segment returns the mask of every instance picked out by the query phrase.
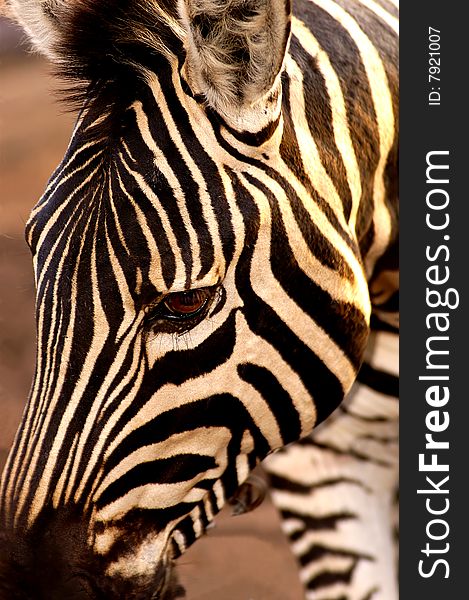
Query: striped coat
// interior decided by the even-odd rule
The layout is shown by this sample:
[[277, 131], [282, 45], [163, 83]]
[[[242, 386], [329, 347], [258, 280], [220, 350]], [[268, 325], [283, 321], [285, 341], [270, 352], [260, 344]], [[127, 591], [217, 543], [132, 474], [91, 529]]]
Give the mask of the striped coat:
[[[29, 401], [3, 477], [0, 500], [4, 542], [0, 560], [0, 590], [13, 590], [21, 598], [58, 597], [86, 592], [92, 598], [173, 598], [180, 592], [172, 570], [173, 561], [199, 536], [254, 466], [271, 452], [306, 436], [335, 410], [353, 384], [363, 360], [370, 329], [370, 317], [394, 329], [397, 292], [397, 88], [396, 11], [392, 1], [296, 0], [294, 10], [284, 0], [120, 2], [10, 0], [9, 4], [38, 47], [49, 55], [72, 85], [71, 97], [82, 104], [69, 148], [30, 217], [26, 230], [36, 276], [38, 341], [36, 372]], [[29, 547], [44, 547], [43, 556], [30, 555]], [[21, 582], [14, 579], [19, 569], [27, 574]]]

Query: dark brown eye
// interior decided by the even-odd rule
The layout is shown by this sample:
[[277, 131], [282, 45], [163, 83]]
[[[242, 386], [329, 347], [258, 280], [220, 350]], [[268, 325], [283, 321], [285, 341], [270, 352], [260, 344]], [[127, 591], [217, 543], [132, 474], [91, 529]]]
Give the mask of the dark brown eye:
[[172, 293], [160, 300], [156, 305], [147, 307], [145, 323], [147, 328], [153, 332], [161, 332], [181, 334], [192, 329], [206, 317], [210, 309], [214, 303], [214, 299], [218, 297], [218, 302], [222, 297], [220, 286], [215, 286]]
[[216, 311], [218, 306], [224, 297], [223, 290], [219, 285], [180, 292], [175, 292], [164, 297], [155, 305], [147, 307], [145, 321], [144, 321], [147, 331], [154, 333], [174, 333], [180, 335], [192, 329], [204, 319], [212, 308]]
[[184, 292], [170, 294], [164, 301], [164, 305], [169, 311], [171, 315], [183, 318], [193, 316], [203, 309], [207, 303], [209, 298], [209, 294], [207, 289], [197, 289]]

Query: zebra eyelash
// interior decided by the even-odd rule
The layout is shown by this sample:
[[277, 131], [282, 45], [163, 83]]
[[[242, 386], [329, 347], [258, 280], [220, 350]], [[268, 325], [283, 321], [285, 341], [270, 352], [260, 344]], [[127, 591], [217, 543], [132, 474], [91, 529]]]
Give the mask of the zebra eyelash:
[[[165, 333], [182, 335], [188, 332], [205, 319], [211, 308], [214, 308], [212, 315], [220, 310], [220, 304], [224, 304], [225, 294], [223, 289], [219, 285], [210, 287], [201, 288], [168, 294], [162, 298], [155, 304], [148, 307], [146, 313], [144, 326], [146, 331], [152, 334]], [[170, 307], [169, 302], [172, 298], [194, 292], [202, 302], [201, 306], [194, 311], [186, 314], [174, 312]]]

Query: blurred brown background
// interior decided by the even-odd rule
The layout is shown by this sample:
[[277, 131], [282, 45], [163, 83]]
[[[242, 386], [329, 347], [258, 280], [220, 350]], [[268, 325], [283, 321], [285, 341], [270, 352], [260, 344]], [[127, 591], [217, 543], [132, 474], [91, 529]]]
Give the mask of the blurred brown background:
[[[50, 175], [62, 157], [68, 142], [74, 119], [53, 95], [60, 85], [51, 78], [47, 63], [27, 50], [28, 46], [19, 30], [0, 16], [0, 472], [14, 436], [28, 393], [34, 366], [35, 332], [34, 315], [34, 288], [30, 253], [22, 234], [29, 212], [39, 198]], [[191, 548], [178, 562], [180, 576], [188, 592], [188, 600], [299, 600], [303, 597], [298, 580], [295, 562], [280, 531], [278, 517], [267, 499], [255, 512], [241, 517], [231, 518], [228, 511], [223, 512], [213, 530]]]

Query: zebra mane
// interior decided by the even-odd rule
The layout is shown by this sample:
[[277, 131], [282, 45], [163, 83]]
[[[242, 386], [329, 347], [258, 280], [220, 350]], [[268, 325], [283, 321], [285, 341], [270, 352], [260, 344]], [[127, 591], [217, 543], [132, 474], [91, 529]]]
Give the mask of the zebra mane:
[[[291, 21], [291, 1], [287, 0], [78, 0], [6, 0], [13, 14], [28, 34], [35, 47], [50, 58], [55, 66], [55, 74], [67, 84], [61, 95], [72, 109], [79, 108], [86, 102], [100, 98], [98, 105], [104, 114], [114, 107], [122, 106], [122, 94], [135, 87], [138, 80], [147, 80], [149, 72], [158, 73], [164, 60], [178, 63], [184, 79], [195, 96], [202, 98], [227, 122], [242, 130], [255, 130], [278, 118], [280, 74], [290, 37]], [[103, 89], [110, 93], [102, 94]]]
[[[179, 21], [177, 0], [76, 0], [72, 2], [48, 0], [47, 18], [55, 33], [46, 51], [53, 59], [55, 75], [66, 82], [64, 100], [71, 103], [72, 107], [80, 106], [84, 100], [97, 95], [94, 91], [110, 85], [118, 79], [120, 86], [125, 86], [125, 73], [132, 73], [132, 77], [148, 69], [154, 69], [161, 57], [182, 56], [184, 31]], [[45, 51], [37, 35], [33, 41], [39, 50]]]

